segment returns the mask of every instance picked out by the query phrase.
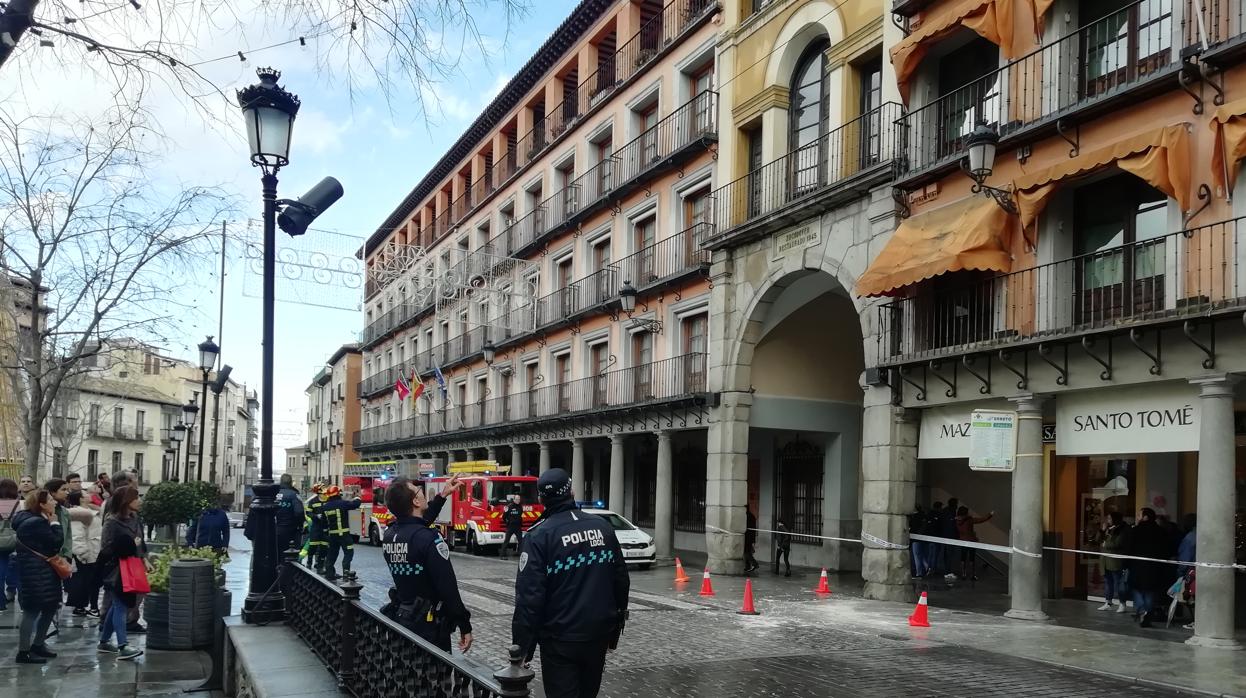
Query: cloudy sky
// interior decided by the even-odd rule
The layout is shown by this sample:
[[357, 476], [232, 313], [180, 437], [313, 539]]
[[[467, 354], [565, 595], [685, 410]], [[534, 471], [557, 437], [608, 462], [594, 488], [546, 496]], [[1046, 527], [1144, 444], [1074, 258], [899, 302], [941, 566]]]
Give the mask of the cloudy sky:
[[[227, 94], [254, 81], [256, 66], [273, 66], [283, 71], [282, 84], [303, 100], [294, 131], [291, 164], [281, 171], [279, 197], [296, 198], [327, 174], [341, 180], [346, 195], [314, 224], [319, 229], [296, 241], [279, 232], [279, 243], [307, 262], [312, 251], [324, 252], [331, 264], [345, 263], [361, 241], [374, 230], [575, 5], [574, 0], [539, 0], [531, 11], [512, 22], [508, 36], [503, 17], [483, 14], [476, 19], [492, 54], [485, 60], [469, 51], [456, 74], [424, 92], [428, 115], [417, 113], [418, 96], [410, 86], [396, 83], [387, 96], [366, 73], [355, 72], [353, 81], [346, 79], [343, 58], [321, 42], [254, 50], [296, 37], [277, 22], [248, 25], [244, 31], [216, 31], [205, 25], [192, 52], [201, 60], [223, 57], [198, 69]], [[278, 279], [279, 298], [300, 297], [304, 302], [279, 302], [276, 321], [275, 426], [277, 447], [305, 443], [306, 386], [332, 352], [343, 343], [354, 341], [361, 327], [360, 291], [346, 288], [337, 274], [329, 285]], [[210, 97], [198, 103], [225, 116], [219, 122], [207, 121], [181, 91], [158, 85], [148, 96], [154, 117], [168, 138], [165, 156], [149, 174], [165, 183], [219, 184], [240, 198], [243, 213], [226, 224], [234, 234], [259, 234], [259, 171], [250, 167], [238, 109]], [[22, 103], [32, 112], [67, 111], [89, 115], [108, 106], [108, 93], [99, 74], [61, 57], [56, 47], [23, 53], [18, 70], [10, 62], [0, 74], [0, 94], [9, 104]], [[233, 377], [258, 389], [261, 375], [259, 278], [250, 272], [244, 244], [231, 245], [227, 254], [222, 358], [234, 367]], [[199, 307], [183, 320], [184, 336], [167, 348], [171, 354], [193, 359], [196, 345], [207, 334], [217, 335], [219, 259], [185, 289]], [[458, 35], [443, 35], [451, 46], [462, 42]]]

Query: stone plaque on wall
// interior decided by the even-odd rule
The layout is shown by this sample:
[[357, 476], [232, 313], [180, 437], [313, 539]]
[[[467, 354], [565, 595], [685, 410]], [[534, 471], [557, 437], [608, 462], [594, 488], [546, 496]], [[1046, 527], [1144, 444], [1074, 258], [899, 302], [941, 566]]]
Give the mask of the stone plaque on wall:
[[787, 255], [815, 245], [820, 242], [820, 223], [814, 221], [777, 234], [773, 236], [773, 259], [779, 259]]

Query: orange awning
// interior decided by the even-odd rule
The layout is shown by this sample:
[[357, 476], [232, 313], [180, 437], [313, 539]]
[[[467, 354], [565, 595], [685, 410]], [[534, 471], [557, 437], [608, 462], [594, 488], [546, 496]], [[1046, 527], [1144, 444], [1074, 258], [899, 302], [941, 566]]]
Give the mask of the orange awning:
[[1235, 183], [1240, 166], [1240, 160], [1246, 156], [1246, 99], [1241, 99], [1220, 107], [1214, 114], [1210, 126], [1214, 133], [1212, 157], [1212, 177], [1219, 194], [1228, 197]]
[[960, 0], [941, 4], [923, 13], [920, 27], [890, 49], [891, 60], [895, 68], [899, 89], [904, 102], [908, 103], [910, 84], [913, 76], [925, 55], [933, 43], [953, 32], [960, 26], [968, 28], [1001, 47], [1004, 56], [1009, 59], [1016, 58], [1014, 44], [1014, 14], [1017, 4], [1034, 0]]
[[858, 281], [855, 292], [859, 296], [889, 296], [905, 286], [948, 272], [970, 270], [1009, 272], [1012, 261], [1009, 250], [1016, 221], [993, 200], [985, 196], [971, 196], [946, 206], [905, 219]]
[[1029, 230], [1060, 185], [1067, 178], [1091, 172], [1113, 165], [1142, 179], [1152, 186], [1176, 199], [1182, 211], [1188, 211], [1190, 202], [1190, 139], [1187, 124], [1177, 124], [1146, 132], [1060, 162], [1043, 170], [1018, 178], [1014, 182], [1014, 195], [1019, 209], [1022, 229]]

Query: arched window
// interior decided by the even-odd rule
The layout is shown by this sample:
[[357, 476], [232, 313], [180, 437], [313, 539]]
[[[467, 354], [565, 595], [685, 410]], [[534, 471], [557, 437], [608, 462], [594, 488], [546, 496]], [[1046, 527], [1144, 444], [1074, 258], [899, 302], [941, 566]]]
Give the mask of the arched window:
[[810, 187], [817, 187], [823, 180], [827, 122], [826, 51], [830, 43], [824, 39], [815, 42], [807, 48], [801, 57], [794, 72], [790, 92], [790, 117], [788, 145], [793, 154], [791, 163], [793, 194], [798, 194]]

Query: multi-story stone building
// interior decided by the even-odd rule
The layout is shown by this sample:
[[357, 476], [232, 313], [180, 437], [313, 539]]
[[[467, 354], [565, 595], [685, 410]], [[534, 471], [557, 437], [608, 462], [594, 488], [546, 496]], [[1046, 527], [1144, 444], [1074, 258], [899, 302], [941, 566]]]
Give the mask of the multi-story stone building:
[[[1234, 524], [1246, 478], [1241, 447], [1243, 390], [1237, 377], [1246, 367], [1246, 284], [1240, 203], [1245, 193], [1238, 160], [1246, 151], [1243, 52], [1243, 6], [1235, 0], [895, 1], [891, 9], [902, 34], [889, 44], [898, 92], [908, 105], [898, 124], [904, 149], [895, 183], [903, 219], [886, 245], [870, 242], [868, 269], [849, 280], [862, 316], [867, 372], [864, 467], [866, 531], [891, 542], [903, 539], [901, 516], [918, 504], [957, 496], [976, 512], [997, 511], [980, 535], [1013, 549], [998, 562], [1006, 566], [1012, 618], [1044, 619], [1043, 596], [1097, 597], [1104, 587], [1096, 552], [1105, 520], [1115, 511], [1132, 520], [1144, 506], [1176, 522], [1197, 513], [1197, 560], [1225, 565], [1244, 560]], [[1235, 593], [1241, 595], [1242, 576], [1223, 566], [1198, 568], [1198, 614], [1192, 643], [1234, 647]], [[1011, 474], [971, 469], [988, 462], [971, 451], [970, 416], [974, 410], [999, 410], [1015, 415], [1017, 441]], [[909, 568], [903, 552], [877, 549], [865, 573], [873, 589], [904, 589]], [[1043, 551], [1044, 545], [1089, 551], [1086, 555]]]
[[283, 448], [285, 457], [284, 473], [291, 476], [294, 487], [303, 492], [309, 491], [311, 477], [309, 473], [307, 452], [305, 446]]
[[362, 378], [362, 354], [357, 344], [346, 344], [337, 349], [305, 391], [308, 397], [308, 442], [304, 453], [308, 464], [308, 474], [311, 482], [329, 481], [340, 485], [345, 463], [358, 461], [359, 457], [348, 436], [358, 431], [361, 423], [361, 407], [357, 390]]
[[[363, 248], [368, 270], [362, 351], [364, 418], [354, 444], [362, 456], [375, 459], [433, 457], [454, 461], [491, 456], [533, 474], [555, 464], [570, 469], [579, 496], [605, 500], [647, 527], [656, 527], [659, 556], [670, 556], [674, 544], [703, 547], [707, 413], [706, 355], [709, 341], [709, 255], [701, 246], [708, 236], [719, 111], [714, 83], [718, 4], [712, 0], [588, 0], [581, 3], [379, 227]], [[395, 399], [395, 381], [414, 375], [429, 386], [423, 398]]]
[[48, 289], [42, 288], [36, 293], [30, 283], [7, 274], [0, 274], [0, 471], [5, 477], [18, 478], [25, 464], [27, 444], [23, 419], [22, 398], [28, 389], [27, 376], [21, 367], [29, 364], [42, 345], [41, 334], [45, 329], [48, 308], [44, 304], [44, 296]]

